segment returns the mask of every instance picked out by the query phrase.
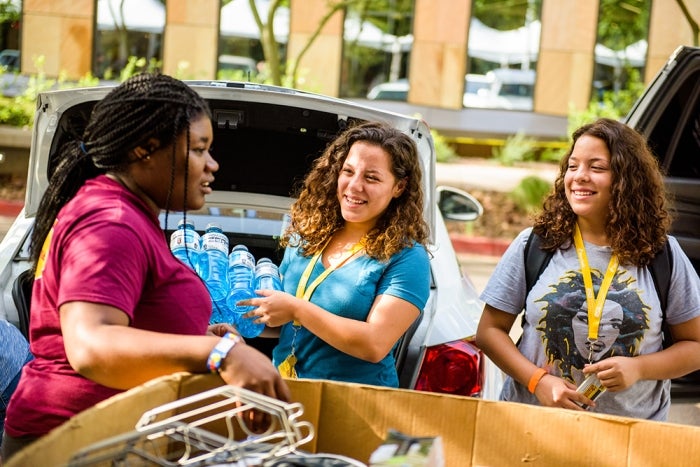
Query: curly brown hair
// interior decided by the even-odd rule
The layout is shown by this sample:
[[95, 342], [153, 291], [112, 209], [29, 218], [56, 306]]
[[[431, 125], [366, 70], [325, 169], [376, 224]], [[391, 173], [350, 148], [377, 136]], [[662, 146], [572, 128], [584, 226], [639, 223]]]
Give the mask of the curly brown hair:
[[641, 267], [649, 264], [655, 255], [664, 245], [672, 220], [662, 172], [644, 137], [632, 128], [616, 120], [601, 118], [574, 131], [572, 144], [560, 163], [559, 172], [552, 191], [544, 200], [543, 210], [534, 221], [533, 230], [543, 238], [543, 249], [550, 251], [570, 245], [577, 218], [566, 197], [564, 179], [572, 152], [577, 141], [583, 135], [597, 137], [605, 143], [610, 153], [610, 166], [612, 175], [611, 198], [606, 230], [612, 249], [617, 255], [621, 264], [630, 264]]
[[405, 247], [413, 245], [414, 241], [425, 246], [429, 235], [429, 228], [423, 216], [424, 197], [422, 187], [422, 174], [416, 146], [412, 138], [388, 124], [377, 122], [366, 122], [349, 128], [328, 145], [323, 154], [315, 161], [311, 170], [305, 177], [298, 198], [291, 207], [291, 221], [281, 240], [281, 246], [293, 245], [299, 246], [305, 255], [311, 255], [323, 249], [327, 240], [345, 224], [337, 197], [337, 183], [342, 167], [353, 144], [360, 141], [380, 146], [389, 156], [392, 174], [399, 180], [405, 180], [406, 186], [401, 195], [393, 199], [374, 227], [365, 237], [365, 251], [368, 256], [384, 261]]

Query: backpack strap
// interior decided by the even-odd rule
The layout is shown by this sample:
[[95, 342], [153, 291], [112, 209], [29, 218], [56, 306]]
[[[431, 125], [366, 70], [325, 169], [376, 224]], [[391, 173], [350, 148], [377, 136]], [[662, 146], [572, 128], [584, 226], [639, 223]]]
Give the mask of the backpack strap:
[[[526, 297], [550, 261], [554, 253], [545, 251], [541, 249], [541, 237], [532, 230], [525, 245], [524, 253], [526, 284]], [[526, 322], [526, 313], [523, 311], [521, 319], [521, 326], [524, 326]], [[517, 344], [521, 343], [519, 338]]]
[[550, 261], [554, 253], [542, 250], [541, 247], [542, 241], [540, 236], [532, 231], [529, 236], [525, 246], [524, 254], [525, 262], [526, 288], [528, 294]]
[[663, 319], [665, 320], [666, 314], [666, 310], [672, 267], [672, 256], [668, 240], [653, 259], [649, 266], [649, 268], [661, 306]]
[[657, 295], [660, 302], [662, 314], [662, 344], [663, 348], [667, 348], [673, 343], [671, 334], [666, 319], [666, 310], [670, 285], [670, 279], [672, 270], [673, 260], [670, 246], [667, 240], [662, 249], [656, 254], [648, 268], [652, 276]]

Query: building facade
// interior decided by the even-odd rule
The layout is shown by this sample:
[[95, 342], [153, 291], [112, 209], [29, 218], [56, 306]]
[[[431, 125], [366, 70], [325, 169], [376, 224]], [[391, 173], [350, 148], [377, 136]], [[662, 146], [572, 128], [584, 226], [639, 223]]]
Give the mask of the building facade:
[[[469, 81], [470, 30], [476, 23], [472, 19], [473, 0], [414, 0], [409, 61], [405, 60], [405, 101], [372, 102], [399, 112], [420, 113], [433, 126], [446, 132], [483, 138], [522, 131], [547, 138], [560, 137], [565, 129], [565, 119], [571, 109], [585, 109], [590, 101], [595, 67], [600, 1], [542, 0], [538, 3], [538, 50], [532, 73], [536, 75], [526, 111], [506, 111], [509, 118], [503, 119], [503, 110], [466, 108], [465, 75]], [[21, 70], [25, 73], [37, 72], [34, 57], [44, 56], [43, 71], [49, 76], [65, 75], [76, 79], [94, 70], [96, 61], [102, 59], [94, 51], [96, 35], [99, 31], [98, 4], [106, 0], [23, 0], [21, 20]], [[166, 0], [160, 55], [164, 72], [177, 75], [185, 62], [190, 78], [215, 79], [220, 64], [221, 4], [219, 0]], [[348, 27], [342, 12], [333, 13], [319, 32], [318, 26], [328, 14], [328, 0], [290, 0], [286, 47], [286, 57], [296, 57], [314, 36], [312, 46], [305, 51], [298, 65], [306, 71], [305, 79], [314, 92], [343, 97], [344, 30]], [[642, 80], [647, 84], [663, 65], [675, 48], [682, 44], [692, 44], [692, 33], [676, 0], [651, 0]], [[700, 0], [684, 0], [696, 20], [700, 20]], [[240, 3], [248, 0], [232, 0]]]

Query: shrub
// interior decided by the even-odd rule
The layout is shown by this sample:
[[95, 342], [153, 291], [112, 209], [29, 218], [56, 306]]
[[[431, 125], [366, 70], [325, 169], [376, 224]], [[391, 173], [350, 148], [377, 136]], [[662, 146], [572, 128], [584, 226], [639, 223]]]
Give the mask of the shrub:
[[431, 129], [431, 134], [433, 138], [436, 152], [436, 160], [441, 163], [454, 161], [459, 157], [453, 147], [449, 145], [443, 136], [439, 134], [436, 130]]
[[552, 188], [552, 184], [548, 181], [538, 176], [532, 175], [524, 178], [521, 181], [509, 194], [518, 207], [529, 214], [534, 214], [542, 208], [542, 203], [545, 197]]
[[536, 160], [536, 143], [534, 139], [525, 135], [524, 133], [520, 132], [512, 136], [508, 137], [502, 147], [494, 147], [492, 154], [494, 159], [503, 165], [510, 166], [517, 162], [532, 161]]

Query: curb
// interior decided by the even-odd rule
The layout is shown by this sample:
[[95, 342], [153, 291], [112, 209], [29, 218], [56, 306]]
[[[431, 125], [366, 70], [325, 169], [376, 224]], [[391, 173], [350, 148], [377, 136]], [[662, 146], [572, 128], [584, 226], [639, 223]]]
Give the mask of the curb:
[[450, 234], [451, 242], [456, 253], [465, 253], [501, 257], [510, 244], [511, 240], [496, 239], [481, 237], [473, 237], [454, 234]]
[[24, 205], [24, 201], [12, 201], [0, 200], [0, 216], [14, 217], [19, 214]]

